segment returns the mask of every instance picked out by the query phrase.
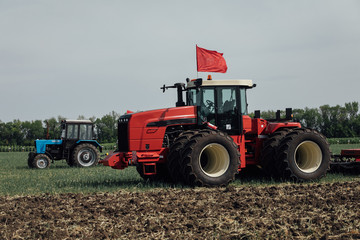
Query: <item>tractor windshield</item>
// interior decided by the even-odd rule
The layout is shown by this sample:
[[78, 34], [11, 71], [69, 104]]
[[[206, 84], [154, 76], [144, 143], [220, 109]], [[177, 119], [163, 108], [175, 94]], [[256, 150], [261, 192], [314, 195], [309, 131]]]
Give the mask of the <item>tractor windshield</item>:
[[93, 128], [91, 124], [80, 124], [80, 132], [79, 139], [93, 139]]
[[198, 115], [201, 122], [208, 122], [217, 126], [221, 130], [231, 133], [237, 133], [241, 127], [240, 115], [247, 115], [246, 90], [247, 89], [236, 86], [205, 86], [207, 87], [191, 88], [187, 90], [187, 106], [198, 106]]
[[78, 124], [67, 124], [66, 138], [69, 139], [78, 139]]
[[61, 137], [60, 135], [61, 139], [65, 139], [65, 135], [66, 133], [65, 129], [62, 129], [61, 133]]
[[195, 106], [198, 104], [196, 103], [200, 101], [200, 94], [198, 94], [196, 93], [200, 91], [196, 89], [189, 89], [187, 93], [187, 100], [188, 106]]
[[[207, 88], [196, 89], [194, 88], [192, 89], [188, 89], [187, 92], [187, 105], [190, 106], [194, 106], [209, 105], [205, 103], [208, 102], [214, 102], [213, 98], [214, 98], [211, 94], [209, 95], [209, 91], [203, 90]], [[217, 91], [219, 96], [218, 97], [218, 106], [220, 110], [222, 108], [221, 104], [226, 102], [227, 101], [231, 102], [229, 103], [234, 103], [236, 95], [235, 93], [235, 89], [236, 88], [232, 87], [231, 88], [227, 88], [223, 89], [224, 92], [221, 96], [219, 90]], [[240, 107], [239, 109], [242, 115], [248, 115], [247, 106], [246, 89], [244, 88], [240, 88], [240, 94], [239, 92], [240, 98]], [[206, 91], [208, 94], [204, 94]], [[227, 104], [228, 107], [231, 104]], [[220, 99], [223, 98], [223, 100]]]
[[187, 105], [192, 106], [198, 106], [200, 111], [199, 113], [202, 120], [203, 121], [209, 122], [213, 124], [215, 124], [215, 107], [214, 103], [215, 101], [214, 88], [199, 88], [197, 89], [189, 89], [187, 95]]

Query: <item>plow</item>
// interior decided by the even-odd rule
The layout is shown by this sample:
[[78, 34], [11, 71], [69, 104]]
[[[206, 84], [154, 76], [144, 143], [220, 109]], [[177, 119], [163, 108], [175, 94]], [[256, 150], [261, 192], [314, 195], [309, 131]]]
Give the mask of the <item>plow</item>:
[[343, 149], [339, 155], [332, 155], [332, 157], [333, 161], [331, 161], [330, 168], [331, 171], [336, 172], [347, 172], [360, 173], [360, 149]]

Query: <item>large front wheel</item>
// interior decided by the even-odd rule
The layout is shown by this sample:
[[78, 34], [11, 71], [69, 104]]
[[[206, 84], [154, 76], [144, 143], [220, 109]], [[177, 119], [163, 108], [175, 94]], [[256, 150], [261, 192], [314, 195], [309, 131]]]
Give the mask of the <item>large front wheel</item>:
[[216, 131], [203, 130], [194, 135], [185, 146], [182, 155], [183, 158], [182, 163], [183, 164], [182, 173], [187, 184], [201, 186], [225, 186], [235, 178], [235, 174], [237, 173], [240, 162], [240, 155], [237, 149], [237, 146], [231, 138], [222, 132]]
[[32, 164], [34, 168], [43, 169], [50, 167], [51, 161], [49, 157], [47, 155], [43, 154], [37, 154], [33, 159], [33, 160]]

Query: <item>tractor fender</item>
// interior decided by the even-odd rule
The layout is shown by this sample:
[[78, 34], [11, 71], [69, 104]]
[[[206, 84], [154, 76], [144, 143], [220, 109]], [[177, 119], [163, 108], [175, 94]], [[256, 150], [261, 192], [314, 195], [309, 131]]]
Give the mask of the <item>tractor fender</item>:
[[282, 128], [301, 128], [301, 124], [297, 122], [277, 122], [273, 123], [268, 123], [268, 124], [264, 130], [262, 134], [268, 135], [273, 133], [279, 129]]
[[34, 159], [37, 155], [42, 154], [46, 155], [47, 156], [52, 160], [54, 160], [54, 159], [50, 152], [46, 151], [42, 152], [44, 153], [30, 152], [28, 155], [28, 157], [32, 159]]
[[95, 147], [99, 147], [99, 151], [102, 152], [103, 147], [95, 140], [78, 140], [76, 143], [77, 145], [83, 143], [89, 143], [95, 146]]

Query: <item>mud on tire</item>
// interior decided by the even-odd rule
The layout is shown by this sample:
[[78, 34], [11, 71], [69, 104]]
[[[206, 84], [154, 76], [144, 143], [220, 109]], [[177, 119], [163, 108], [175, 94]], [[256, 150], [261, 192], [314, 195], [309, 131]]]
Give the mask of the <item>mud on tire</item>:
[[93, 145], [88, 143], [84, 143], [79, 145], [74, 148], [72, 156], [72, 160], [71, 162], [73, 166], [80, 167], [88, 167], [92, 166], [97, 165], [100, 158], [100, 154], [97, 148]]
[[189, 140], [184, 147], [182, 154], [182, 172], [185, 183], [191, 185], [212, 187], [213, 186], [225, 186], [234, 180], [240, 164], [240, 155], [237, 149], [237, 146], [231, 138], [223, 132], [211, 130], [201, 130], [192, 137]]
[[325, 137], [315, 130], [309, 129], [296, 129], [293, 131], [288, 133], [282, 141], [281, 141], [277, 155], [278, 161], [277, 169], [282, 178], [298, 181], [305, 181], [318, 179], [324, 176], [329, 168], [330, 160], [330, 154], [329, 145]]

